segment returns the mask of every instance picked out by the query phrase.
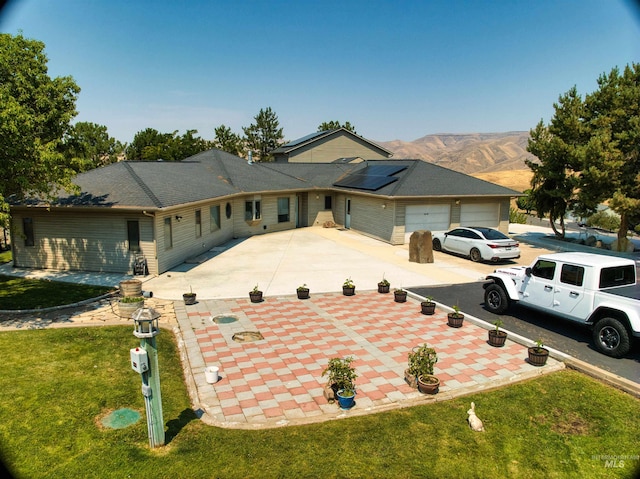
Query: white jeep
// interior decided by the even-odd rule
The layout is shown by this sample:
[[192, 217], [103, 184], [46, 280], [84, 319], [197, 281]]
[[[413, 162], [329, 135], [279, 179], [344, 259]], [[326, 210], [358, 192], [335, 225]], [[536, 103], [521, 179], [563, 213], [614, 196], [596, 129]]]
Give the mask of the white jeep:
[[505, 313], [512, 303], [522, 305], [590, 326], [593, 331], [594, 346], [601, 352], [612, 357], [622, 357], [630, 351], [633, 337], [640, 337], [640, 289], [636, 283], [636, 266], [633, 260], [610, 256], [587, 253], [570, 252], [541, 255], [528, 267], [520, 266], [497, 269], [485, 278], [490, 281], [484, 284], [485, 309], [497, 314]]

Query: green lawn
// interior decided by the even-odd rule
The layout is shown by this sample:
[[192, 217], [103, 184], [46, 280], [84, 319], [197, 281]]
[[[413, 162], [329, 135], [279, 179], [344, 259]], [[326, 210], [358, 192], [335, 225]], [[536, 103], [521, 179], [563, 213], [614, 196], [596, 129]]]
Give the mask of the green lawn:
[[[191, 410], [182, 375], [178, 352], [170, 332], [164, 331], [158, 336], [164, 417], [167, 428], [167, 446], [149, 450], [140, 377], [129, 368], [129, 348], [139, 345], [128, 327], [102, 327], [0, 332], [0, 355], [4, 363], [0, 380], [0, 448], [5, 462], [21, 478], [126, 478], [245, 478], [260, 477], [323, 478], [348, 477], [358, 478], [469, 477], [550, 478], [634, 477], [640, 461], [627, 459], [620, 468], [608, 468], [600, 455], [633, 456], [640, 454], [640, 400], [569, 370], [498, 390], [435, 404], [312, 425], [265, 430], [232, 430], [208, 426], [199, 421]], [[109, 430], [98, 425], [101, 415], [124, 406], [141, 411], [143, 420], [125, 429]], [[484, 421], [486, 433], [473, 433], [465, 422], [470, 401], [475, 401], [478, 416]]]
[[69, 304], [96, 297], [114, 290], [114, 288], [60, 282], [54, 281], [29, 279], [0, 275], [0, 310], [36, 309]]
[[7, 250], [9, 251], [4, 251], [0, 252], [0, 264], [8, 263], [8, 262], [12, 261], [12, 254], [11, 250]]

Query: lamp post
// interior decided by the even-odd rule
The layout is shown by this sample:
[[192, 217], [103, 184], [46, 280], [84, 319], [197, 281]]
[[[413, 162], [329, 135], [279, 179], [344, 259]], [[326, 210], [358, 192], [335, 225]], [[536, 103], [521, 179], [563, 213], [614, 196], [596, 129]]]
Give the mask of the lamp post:
[[151, 448], [163, 445], [165, 441], [164, 424], [163, 417], [156, 341], [155, 337], [159, 334], [158, 319], [161, 315], [152, 308], [141, 307], [132, 316], [134, 323], [133, 335], [140, 339], [140, 348], [135, 348], [130, 351], [133, 369], [141, 374], [142, 380], [142, 392], [145, 402], [149, 442]]

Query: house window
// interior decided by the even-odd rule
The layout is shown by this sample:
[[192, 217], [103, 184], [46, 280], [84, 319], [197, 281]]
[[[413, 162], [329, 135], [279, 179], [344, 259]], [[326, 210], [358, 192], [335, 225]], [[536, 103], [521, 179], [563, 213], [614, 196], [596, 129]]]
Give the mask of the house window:
[[165, 250], [171, 249], [173, 247], [172, 236], [172, 226], [171, 217], [168, 217], [164, 219], [164, 238]]
[[196, 210], [195, 213], [195, 234], [197, 238], [201, 237], [202, 233], [202, 221], [201, 210]]
[[140, 238], [139, 221], [135, 220], [128, 220], [127, 223], [128, 251], [133, 252], [140, 252]]
[[327, 210], [331, 210], [332, 208], [332, 196], [330, 195], [328, 195], [324, 197], [324, 209]]
[[32, 218], [23, 218], [24, 246], [34, 246], [35, 244], [33, 224]]
[[285, 222], [289, 222], [290, 218], [289, 207], [289, 198], [287, 197], [277, 198], [278, 218], [279, 223]]
[[248, 221], [259, 220], [261, 217], [261, 202], [258, 198], [253, 200], [245, 201], [245, 220]]
[[210, 231], [215, 231], [219, 229], [220, 229], [220, 207], [221, 206], [217, 205], [215, 206], [211, 206], [210, 209]]

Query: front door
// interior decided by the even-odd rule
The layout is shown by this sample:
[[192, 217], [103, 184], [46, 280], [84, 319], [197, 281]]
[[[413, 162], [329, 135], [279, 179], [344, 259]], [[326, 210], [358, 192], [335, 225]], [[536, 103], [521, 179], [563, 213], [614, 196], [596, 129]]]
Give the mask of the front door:
[[350, 228], [351, 218], [351, 199], [347, 197], [345, 205], [345, 228], [349, 229]]

